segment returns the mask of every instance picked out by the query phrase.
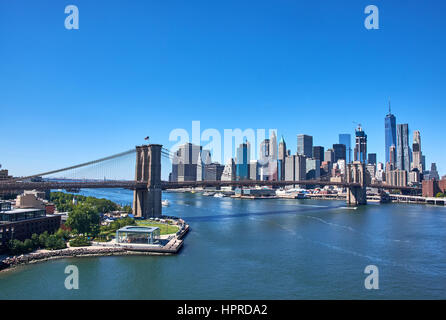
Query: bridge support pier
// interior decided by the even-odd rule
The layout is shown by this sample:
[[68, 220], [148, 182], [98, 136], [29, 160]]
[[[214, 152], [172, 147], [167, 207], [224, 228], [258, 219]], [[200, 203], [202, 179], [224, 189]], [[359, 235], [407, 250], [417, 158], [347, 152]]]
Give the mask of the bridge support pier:
[[356, 186], [351, 186], [347, 187], [347, 204], [356, 206], [361, 205], [367, 205], [366, 182], [366, 173], [365, 164], [358, 161], [354, 161], [354, 162], [347, 165], [346, 176], [346, 182], [349, 183], [360, 184]]
[[143, 187], [138, 188], [134, 191], [133, 206], [133, 214], [137, 217], [149, 218], [152, 217], [160, 217], [162, 214], [162, 209], [161, 196], [162, 192], [161, 187], [161, 151], [162, 145], [150, 144], [136, 147], [135, 181], [143, 183]]

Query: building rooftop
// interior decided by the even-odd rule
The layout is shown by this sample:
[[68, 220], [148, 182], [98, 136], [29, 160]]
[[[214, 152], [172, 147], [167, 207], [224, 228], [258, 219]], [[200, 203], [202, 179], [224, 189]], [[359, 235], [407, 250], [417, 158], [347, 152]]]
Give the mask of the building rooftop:
[[37, 218], [41, 218], [46, 216], [46, 213], [45, 209], [28, 208], [24, 209], [11, 208], [11, 209], [4, 210], [0, 211], [0, 221], [3, 223], [14, 222], [28, 220]]
[[146, 233], [150, 232], [148, 233], [155, 232], [153, 231], [160, 229], [157, 227], [153, 227], [135, 226], [126, 226], [124, 227], [119, 229], [118, 232], [127, 232]]
[[1, 211], [0, 212], [6, 214], [11, 214], [27, 212], [30, 212], [41, 211], [45, 209], [33, 208], [11, 208], [11, 210]]

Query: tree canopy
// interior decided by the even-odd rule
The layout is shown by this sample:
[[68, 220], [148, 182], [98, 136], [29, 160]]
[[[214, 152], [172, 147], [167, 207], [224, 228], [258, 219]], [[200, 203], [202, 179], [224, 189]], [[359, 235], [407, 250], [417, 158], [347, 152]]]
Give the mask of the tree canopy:
[[73, 211], [69, 212], [66, 224], [69, 227], [73, 230], [76, 230], [80, 234], [95, 236], [99, 233], [100, 221], [100, 215], [98, 209], [90, 204], [86, 203], [83, 203], [73, 207]]
[[121, 209], [119, 205], [110, 200], [102, 198], [101, 199], [94, 197], [89, 196], [77, 195], [61, 192], [51, 192], [50, 197], [50, 201], [54, 203], [56, 207], [59, 212], [70, 212], [76, 207], [73, 203], [73, 198], [75, 198], [78, 204], [88, 204], [94, 207], [96, 207], [99, 213], [104, 213], [119, 210]]

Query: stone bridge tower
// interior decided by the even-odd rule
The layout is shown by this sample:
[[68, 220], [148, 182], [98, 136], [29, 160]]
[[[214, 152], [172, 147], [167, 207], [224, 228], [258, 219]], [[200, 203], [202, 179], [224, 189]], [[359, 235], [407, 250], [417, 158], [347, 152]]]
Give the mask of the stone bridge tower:
[[367, 204], [366, 188], [367, 178], [365, 164], [359, 161], [355, 161], [347, 165], [346, 176], [346, 183], [351, 183], [360, 184], [357, 186], [351, 186], [347, 187], [347, 204], [352, 205], [363, 205]]
[[161, 151], [162, 145], [154, 144], [136, 146], [136, 154], [135, 181], [139, 184], [134, 191], [133, 206], [133, 212], [136, 217], [142, 217], [146, 218], [155, 217], [159, 217], [162, 215], [161, 190]]

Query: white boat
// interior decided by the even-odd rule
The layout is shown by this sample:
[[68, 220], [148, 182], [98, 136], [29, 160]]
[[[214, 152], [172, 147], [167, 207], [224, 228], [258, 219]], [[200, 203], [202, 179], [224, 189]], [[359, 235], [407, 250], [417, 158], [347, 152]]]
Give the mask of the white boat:
[[169, 202], [166, 198], [165, 200], [162, 200], [162, 206], [166, 207], [169, 206], [170, 203]]
[[301, 199], [307, 199], [306, 190], [304, 189], [292, 188], [294, 189], [276, 190], [276, 195], [281, 198]]
[[213, 196], [216, 198], [222, 198], [225, 196], [221, 193], [217, 193]]

